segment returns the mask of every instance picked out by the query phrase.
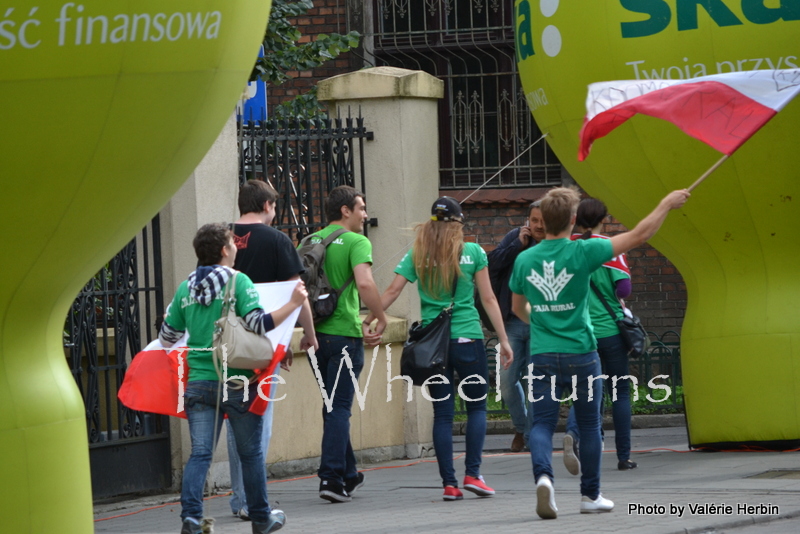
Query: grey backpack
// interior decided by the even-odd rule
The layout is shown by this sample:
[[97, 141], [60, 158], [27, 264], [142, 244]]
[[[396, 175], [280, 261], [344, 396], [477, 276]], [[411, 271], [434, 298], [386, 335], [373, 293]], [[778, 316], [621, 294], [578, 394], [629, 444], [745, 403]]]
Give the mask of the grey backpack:
[[353, 275], [339, 288], [332, 287], [324, 270], [325, 259], [327, 246], [348, 230], [338, 229], [323, 239], [313, 234], [306, 237], [301, 241], [298, 249], [305, 271], [301, 276], [307, 290], [313, 318], [315, 324], [325, 320], [333, 314], [337, 307], [339, 298], [342, 293], [353, 280]]

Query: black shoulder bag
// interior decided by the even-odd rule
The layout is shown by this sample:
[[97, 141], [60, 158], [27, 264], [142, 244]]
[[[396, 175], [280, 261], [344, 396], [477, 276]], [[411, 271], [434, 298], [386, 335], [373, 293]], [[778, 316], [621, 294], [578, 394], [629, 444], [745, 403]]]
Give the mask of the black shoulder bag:
[[456, 277], [453, 286], [450, 305], [425, 327], [418, 321], [414, 322], [409, 330], [408, 340], [404, 344], [401, 360], [401, 374], [409, 376], [415, 386], [422, 386], [427, 379], [435, 375], [444, 373], [447, 367], [451, 330], [451, 322], [458, 277]]
[[617, 319], [616, 315], [601, 293], [598, 287], [590, 279], [590, 284], [592, 289], [606, 309], [619, 329], [621, 335], [628, 349], [628, 355], [634, 359], [645, 353], [650, 344], [649, 336], [642, 325], [638, 317], [633, 314], [631, 318], [624, 314], [621, 319]]

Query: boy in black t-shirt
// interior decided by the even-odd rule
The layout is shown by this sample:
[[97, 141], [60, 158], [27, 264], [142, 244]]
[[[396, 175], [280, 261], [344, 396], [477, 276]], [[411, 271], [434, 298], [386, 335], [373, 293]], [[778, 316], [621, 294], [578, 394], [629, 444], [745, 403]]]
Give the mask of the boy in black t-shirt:
[[[234, 268], [248, 275], [254, 283], [266, 283], [299, 279], [304, 270], [301, 260], [290, 238], [285, 234], [270, 226], [275, 215], [276, 191], [267, 183], [257, 180], [249, 180], [240, 190], [238, 201], [240, 216], [234, 226], [234, 240], [237, 252]], [[232, 495], [230, 502], [233, 514], [247, 520], [248, 516], [240, 463], [232, 433], [228, 428], [228, 450], [231, 474]], [[311, 310], [306, 300], [298, 320], [305, 332], [300, 345], [302, 351], [311, 347], [318, 348]], [[263, 421], [262, 445], [266, 461], [271, 433], [274, 403], [270, 402]], [[292, 364], [290, 351], [280, 366], [286, 369]], [[272, 385], [271, 393], [274, 398], [276, 385]]]

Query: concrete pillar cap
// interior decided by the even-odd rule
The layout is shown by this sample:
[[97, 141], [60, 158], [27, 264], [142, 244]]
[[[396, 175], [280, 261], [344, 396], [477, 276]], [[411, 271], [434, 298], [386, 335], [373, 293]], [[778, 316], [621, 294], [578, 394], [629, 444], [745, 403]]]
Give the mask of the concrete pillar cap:
[[381, 98], [395, 98], [400, 97], [437, 99], [444, 98], [444, 85], [443, 81], [425, 72], [392, 67], [384, 66], [364, 69], [349, 73], [338, 75], [318, 82], [318, 100], [323, 101], [357, 100]]

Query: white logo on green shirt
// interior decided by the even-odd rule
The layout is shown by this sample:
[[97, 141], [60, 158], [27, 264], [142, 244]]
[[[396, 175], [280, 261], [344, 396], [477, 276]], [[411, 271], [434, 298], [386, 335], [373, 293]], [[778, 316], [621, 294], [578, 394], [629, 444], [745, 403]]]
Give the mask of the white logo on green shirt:
[[554, 262], [543, 262], [543, 266], [544, 278], [531, 268], [531, 275], [526, 279], [539, 290], [547, 301], [555, 301], [560, 293], [571, 279], [574, 275], [566, 273], [566, 269], [562, 269], [556, 278], [554, 275]]

